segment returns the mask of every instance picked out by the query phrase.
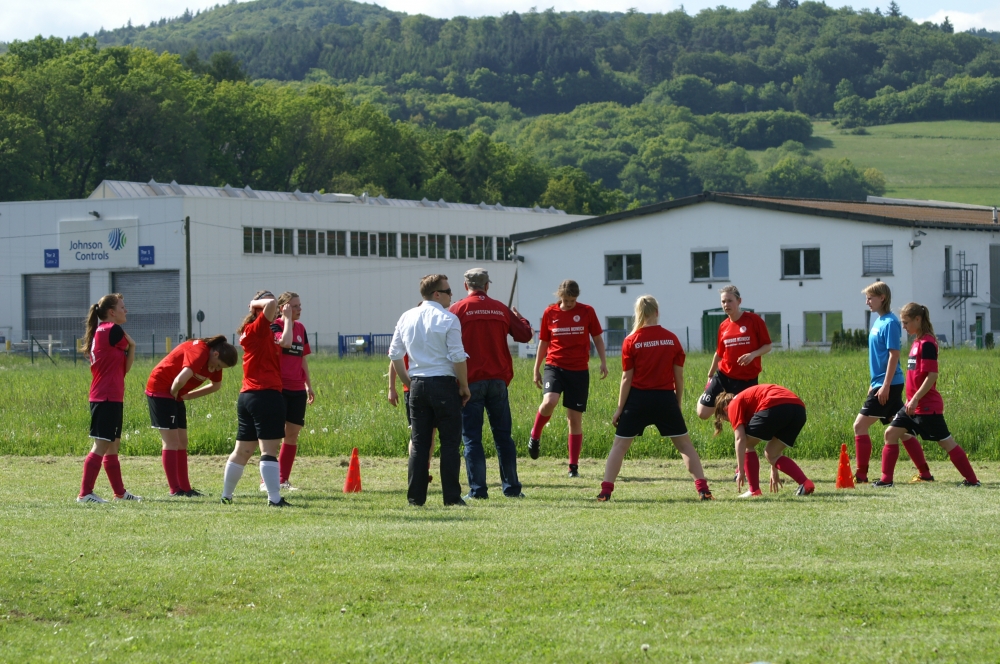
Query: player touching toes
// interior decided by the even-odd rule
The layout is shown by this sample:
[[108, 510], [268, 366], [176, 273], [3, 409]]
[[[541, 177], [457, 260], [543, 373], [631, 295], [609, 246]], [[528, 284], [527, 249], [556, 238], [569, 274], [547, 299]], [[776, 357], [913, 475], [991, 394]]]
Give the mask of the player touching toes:
[[635, 306], [635, 320], [632, 333], [624, 340], [622, 347], [622, 375], [618, 405], [611, 422], [616, 428], [614, 441], [606, 463], [604, 478], [597, 500], [601, 502], [610, 500], [624, 457], [636, 436], [641, 435], [647, 426], [655, 425], [661, 436], [669, 438], [680, 453], [689, 472], [695, 479], [695, 486], [701, 500], [713, 500], [697, 451], [693, 447], [680, 407], [683, 391], [683, 369], [685, 354], [678, 338], [673, 333], [659, 325], [659, 309], [657, 301], [651, 296], [645, 295], [637, 299]]
[[735, 433], [735, 449], [737, 461], [737, 491], [741, 491], [745, 482], [749, 484], [749, 490], [738, 497], [745, 498], [761, 495], [759, 480], [759, 458], [755, 447], [762, 441], [767, 441], [764, 451], [765, 457], [771, 465], [770, 491], [777, 492], [781, 484], [778, 474], [779, 470], [789, 476], [799, 485], [795, 495], [810, 495], [816, 488], [795, 462], [784, 455], [785, 449], [793, 446], [806, 421], [806, 410], [802, 401], [791, 391], [779, 385], [762, 384], [746, 389], [738, 395], [723, 393], [717, 397], [714, 426], [716, 435], [722, 432], [722, 421], [729, 421]]
[[85, 324], [84, 344], [92, 373], [92, 382], [89, 394], [91, 418], [90, 436], [93, 442], [92, 448], [84, 461], [81, 489], [76, 501], [82, 503], [106, 503], [93, 491], [102, 465], [112, 487], [115, 500], [141, 501], [141, 497], [128, 492], [123, 483], [118, 455], [123, 418], [123, 401], [125, 386], [125, 374], [131, 369], [135, 356], [135, 343], [121, 327], [126, 323], [127, 311], [121, 294], [109, 294], [102, 297], [97, 304], [91, 306]]
[[276, 301], [271, 291], [258, 291], [248, 306], [249, 313], [239, 326], [240, 344], [244, 348], [243, 365], [244, 378], [237, 404], [238, 428], [235, 447], [224, 469], [224, 486], [221, 499], [223, 503], [231, 503], [234, 491], [254, 450], [259, 446], [261, 453], [259, 469], [262, 480], [266, 487], [270, 507], [283, 507], [288, 504], [280, 494], [279, 466], [277, 458], [286, 420], [285, 401], [282, 392], [280, 353], [281, 346], [293, 332], [291, 306], [286, 303], [280, 311], [283, 321], [283, 335], [276, 341], [269, 325], [280, 315]]
[[[234, 367], [239, 358], [236, 348], [229, 343], [224, 334], [213, 337], [186, 341], [176, 347], [154, 367], [147, 382], [146, 393], [152, 428], [159, 430], [162, 443], [161, 459], [171, 496], [197, 497], [204, 495], [191, 487], [188, 472], [188, 443], [186, 409], [185, 402], [214, 393], [221, 388], [222, 369]], [[202, 385], [207, 380], [210, 384]]]
[[[544, 394], [531, 431], [528, 446], [531, 459], [538, 459], [543, 428], [550, 419], [559, 402], [559, 395], [563, 393], [563, 404], [566, 409], [569, 432], [568, 439], [569, 477], [579, 477], [578, 464], [583, 439], [582, 416], [586, 409], [589, 392], [589, 376], [590, 340], [594, 341], [600, 361], [600, 372], [602, 381], [608, 375], [602, 327], [593, 308], [577, 301], [580, 291], [577, 281], [567, 280], [561, 283], [556, 293], [558, 302], [548, 307], [543, 313], [534, 371], [534, 383]], [[541, 368], [544, 360], [544, 375]]]
[[936, 388], [938, 373], [938, 347], [927, 307], [911, 302], [902, 307], [900, 318], [903, 328], [916, 337], [909, 351], [905, 390], [908, 398], [903, 407], [897, 413], [884, 434], [885, 444], [882, 454], [882, 476], [872, 484], [876, 487], [891, 487], [901, 439], [918, 470], [911, 483], [934, 481], [916, 436], [938, 443], [964, 478], [962, 485], [977, 487], [981, 485], [963, 449], [957, 443], [949, 431], [943, 415], [943, 400]]

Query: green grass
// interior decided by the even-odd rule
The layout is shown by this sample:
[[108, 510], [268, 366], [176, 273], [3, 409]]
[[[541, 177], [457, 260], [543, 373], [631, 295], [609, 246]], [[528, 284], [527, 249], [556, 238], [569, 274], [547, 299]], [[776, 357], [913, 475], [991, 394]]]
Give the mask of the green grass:
[[[408, 435], [402, 407], [392, 408], [385, 399], [386, 360], [348, 360], [319, 356], [309, 360], [318, 399], [307, 411], [307, 423], [299, 442], [301, 456], [344, 455], [357, 445], [363, 456], [404, 457]], [[89, 412], [87, 402], [90, 372], [82, 362], [61, 361], [58, 366], [13, 357], [0, 359], [0, 377], [6, 386], [0, 394], [0, 454], [31, 455], [84, 455], [88, 449]], [[853, 443], [852, 423], [864, 399], [868, 382], [867, 357], [864, 353], [774, 352], [765, 358], [762, 381], [783, 384], [798, 393], [807, 405], [809, 420], [793, 452], [797, 458], [835, 458], [842, 443]], [[943, 350], [939, 388], [945, 400], [947, 420], [955, 437], [973, 458], [1000, 459], [1000, 418], [988, 404], [1000, 403], [1000, 353], [964, 350]], [[227, 370], [222, 391], [188, 404], [191, 451], [205, 455], [231, 452], [235, 430], [235, 406], [240, 380], [240, 368]], [[609, 422], [617, 401], [620, 360], [610, 358], [611, 375], [603, 381], [593, 372], [590, 403], [584, 421], [584, 457], [605, 458], [615, 431]], [[150, 428], [143, 388], [153, 361], [140, 359], [127, 377], [123, 453], [129, 455], [159, 454], [159, 435]], [[685, 416], [696, 446], [706, 458], [729, 457], [732, 453], [732, 434], [713, 437], [710, 423], [698, 420], [694, 414], [696, 399], [702, 389], [711, 357], [695, 353], [686, 365]], [[510, 391], [515, 438], [523, 455], [541, 393], [530, 383], [531, 363], [518, 359]], [[567, 429], [561, 408], [545, 430], [542, 453], [559, 458], [565, 455]], [[634, 443], [631, 456], [677, 458], [671, 445], [651, 429]], [[931, 458], [944, 458], [935, 444], [927, 447]], [[878, 424], [872, 430], [874, 437], [882, 434]], [[487, 429], [487, 451], [493, 446]]]
[[886, 176], [888, 183], [887, 196], [939, 200], [984, 205], [1000, 205], [1000, 122], [956, 121], [910, 123], [870, 127], [866, 129], [869, 135], [846, 135], [828, 122], [814, 122], [814, 138], [807, 146], [824, 159], [850, 158], [857, 166], [878, 168]]
[[[124, 459], [126, 485], [148, 498], [141, 504], [82, 506], [72, 502], [79, 479], [79, 459], [0, 456], [0, 661], [226, 662], [287, 661], [751, 662], [996, 662], [1000, 539], [997, 463], [975, 464], [986, 485], [978, 490], [960, 489], [950, 464], [932, 463], [938, 484], [834, 492], [834, 461], [805, 462], [804, 470], [818, 481], [817, 494], [797, 499], [789, 490], [748, 503], [735, 501], [729, 461], [710, 462], [707, 470], [718, 500], [700, 504], [679, 460], [626, 461], [613, 503], [593, 503], [603, 462], [584, 459], [581, 480], [569, 482], [557, 460], [521, 461], [526, 500], [496, 498], [464, 508], [443, 508], [437, 482], [425, 509], [405, 506], [403, 460], [363, 458], [363, 494], [342, 495], [345, 458], [302, 459], [293, 474], [302, 490], [289, 496], [295, 507], [279, 511], [265, 508], [251, 466], [231, 507], [205, 499], [168, 500], [157, 458]], [[194, 484], [218, 495], [223, 457], [196, 457], [191, 464]], [[904, 457], [899, 477], [910, 474]], [[98, 490], [108, 494], [103, 475]]]

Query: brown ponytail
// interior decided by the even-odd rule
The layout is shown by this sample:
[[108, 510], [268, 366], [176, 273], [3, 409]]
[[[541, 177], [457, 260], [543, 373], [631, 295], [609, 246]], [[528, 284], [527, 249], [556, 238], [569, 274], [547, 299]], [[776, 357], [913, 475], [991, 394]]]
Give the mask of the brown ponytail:
[[736, 395], [724, 392], [717, 397], [715, 406], [714, 421], [713, 425], [716, 437], [720, 434], [723, 428], [723, 421], [729, 422], [728, 411], [728, 407]]
[[87, 317], [84, 321], [85, 327], [85, 333], [82, 345], [85, 352], [89, 351], [98, 326], [101, 322], [105, 321], [109, 311], [115, 307], [119, 302], [123, 298], [121, 294], [114, 293], [103, 296], [97, 304], [91, 305], [88, 311]]
[[[259, 312], [254, 310], [249, 312], [247, 316], [243, 320], [237, 330], [237, 334], [242, 334], [246, 326], [253, 322], [256, 318]], [[265, 295], [269, 295], [273, 298], [273, 294], [268, 290], [261, 290], [256, 293], [252, 299], [252, 301], [258, 300]]]
[[903, 306], [900, 311], [901, 316], [912, 320], [915, 317], [920, 317], [921, 321], [921, 325], [920, 336], [929, 335], [934, 336], [934, 330], [930, 320], [929, 311], [927, 307], [923, 305], [914, 302], [910, 302]]
[[217, 335], [209, 338], [202, 338], [198, 340], [210, 348], [210, 350], [217, 351], [219, 355], [219, 360], [228, 368], [234, 367], [238, 360], [238, 354], [236, 348], [229, 343], [225, 335]]

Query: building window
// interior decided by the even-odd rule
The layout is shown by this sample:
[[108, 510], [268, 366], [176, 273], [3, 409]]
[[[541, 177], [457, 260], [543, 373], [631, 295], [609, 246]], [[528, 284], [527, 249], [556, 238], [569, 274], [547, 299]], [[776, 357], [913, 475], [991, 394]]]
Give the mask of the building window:
[[865, 242], [863, 245], [863, 276], [882, 275], [887, 275], [891, 276], [893, 273], [893, 246], [891, 242]]
[[264, 253], [272, 253], [272, 239], [273, 237], [271, 229], [263, 229], [264, 245]]
[[264, 236], [262, 228], [244, 227], [244, 253], [251, 254], [259, 254], [264, 252]]
[[782, 272], [783, 278], [820, 278], [820, 248], [792, 248], [790, 249], [782, 249]]
[[629, 335], [635, 318], [631, 316], [621, 316], [615, 317], [606, 317], [605, 339], [606, 349], [609, 353], [616, 354], [620, 353], [624, 339]]
[[833, 331], [843, 331], [843, 314], [839, 311], [831, 312], [808, 312], [804, 313], [805, 325], [805, 344], [828, 344], [832, 342]]
[[723, 251], [704, 251], [692, 252], [692, 280], [729, 280], [728, 250]]
[[445, 259], [447, 250], [446, 237], [445, 235], [435, 235], [431, 234], [426, 236], [427, 244], [427, 258], [436, 259]]
[[274, 229], [273, 233], [274, 239], [274, 254], [281, 255], [293, 255], [293, 229]]
[[356, 257], [361, 257], [368, 256], [369, 251], [369, 240], [367, 232], [350, 231], [351, 251], [350, 255]]
[[493, 238], [490, 236], [476, 236], [475, 241], [476, 260], [494, 260], [493, 249]]
[[325, 243], [325, 233], [314, 230], [306, 230], [298, 229], [298, 255], [317, 255], [317, 253], [325, 253], [325, 245], [323, 249], [318, 249], [319, 242]]
[[621, 283], [634, 283], [641, 282], [642, 278], [642, 269], [641, 254], [637, 253], [633, 254], [621, 254], [618, 253], [605, 255], [605, 262], [606, 284]]
[[781, 313], [760, 313], [758, 314], [764, 321], [773, 345], [781, 345], [782, 341], [782, 336]]
[[460, 236], [450, 235], [450, 253], [449, 255], [451, 259], [466, 259], [467, 249], [467, 238], [464, 236]]
[[496, 260], [501, 261], [513, 261], [513, 245], [510, 238], [497, 236], [496, 239]]
[[420, 240], [424, 241], [423, 246], [424, 250], [423, 255], [426, 255], [426, 238], [417, 234], [409, 233], [401, 233], [400, 238], [401, 258], [416, 258], [420, 257]]
[[347, 256], [346, 235], [346, 231], [328, 231], [326, 234], [327, 239], [326, 246], [327, 255], [332, 256]]

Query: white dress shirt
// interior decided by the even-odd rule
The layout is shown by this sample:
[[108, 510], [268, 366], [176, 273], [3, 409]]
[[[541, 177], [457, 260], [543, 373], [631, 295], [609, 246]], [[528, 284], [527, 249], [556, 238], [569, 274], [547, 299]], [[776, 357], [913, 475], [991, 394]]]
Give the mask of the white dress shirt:
[[421, 305], [405, 312], [397, 322], [389, 349], [389, 359], [394, 360], [402, 360], [405, 354], [409, 356], [409, 377], [456, 376], [453, 364], [463, 362], [469, 357], [465, 352], [462, 340], [460, 322], [456, 316], [443, 308], [439, 303], [432, 301], [424, 301]]

